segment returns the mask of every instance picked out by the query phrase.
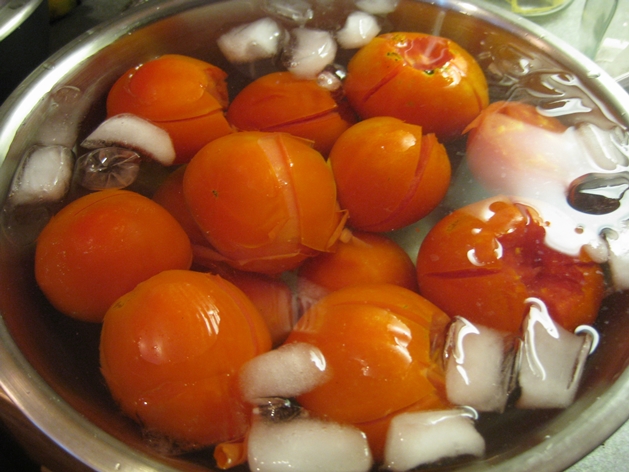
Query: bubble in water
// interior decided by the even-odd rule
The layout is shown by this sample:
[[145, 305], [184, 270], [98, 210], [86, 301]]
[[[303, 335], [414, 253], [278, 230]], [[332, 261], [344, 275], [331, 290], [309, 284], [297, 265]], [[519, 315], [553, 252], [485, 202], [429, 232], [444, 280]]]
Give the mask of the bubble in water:
[[75, 172], [77, 181], [81, 186], [90, 190], [99, 190], [115, 188], [124, 188], [132, 184], [135, 180], [138, 174], [141, 160], [140, 156], [135, 152], [127, 149], [116, 147], [107, 147], [92, 151], [83, 155], [77, 159], [76, 168]]

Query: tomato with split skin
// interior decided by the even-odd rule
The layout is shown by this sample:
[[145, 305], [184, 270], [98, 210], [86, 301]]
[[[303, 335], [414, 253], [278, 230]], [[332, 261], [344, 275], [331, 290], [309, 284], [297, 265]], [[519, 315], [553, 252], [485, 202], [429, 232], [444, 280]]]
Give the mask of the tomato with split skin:
[[367, 284], [343, 288], [328, 295], [307, 311], [298, 321], [286, 342], [304, 342], [316, 346], [326, 359], [325, 368], [330, 374], [325, 382], [297, 397], [297, 401], [313, 414], [334, 421], [364, 426], [374, 452], [383, 450], [382, 428], [396, 412], [426, 407], [444, 406], [448, 403], [443, 398], [443, 373], [433, 348], [438, 333], [442, 333], [450, 318], [433, 304], [413, 291], [392, 284]]
[[313, 141], [313, 147], [326, 157], [339, 134], [356, 122], [356, 116], [340, 92], [334, 93], [322, 87], [314, 80], [302, 79], [289, 72], [277, 72], [262, 76], [248, 85], [234, 97], [227, 111], [227, 119], [236, 129], [255, 131], [277, 131], [284, 132]]
[[424, 134], [422, 127], [391, 117], [374, 117], [353, 125], [338, 138], [329, 156], [329, 160], [337, 185], [340, 205], [349, 212], [348, 225], [363, 231], [382, 232], [399, 229], [421, 219], [436, 207], [445, 195], [451, 179], [451, 166], [446, 149], [433, 134]]
[[168, 54], [143, 63], [126, 71], [112, 86], [107, 97], [107, 117], [127, 113], [131, 113], [152, 122], [169, 133], [176, 153], [174, 164], [181, 164], [189, 161], [198, 150], [210, 141], [233, 132], [224, 114], [229, 101], [226, 81], [227, 74], [221, 69], [201, 60], [179, 54]]
[[464, 129], [489, 103], [487, 81], [481, 68], [474, 57], [452, 40], [422, 33], [408, 32], [395, 32], [380, 35], [358, 51], [349, 62], [344, 88], [351, 105], [363, 119], [375, 116], [392, 116], [423, 127], [426, 133], [435, 133], [441, 142], [459, 137]]
[[337, 202], [336, 186], [329, 166], [320, 153], [313, 149], [303, 140], [284, 133], [270, 133], [251, 131], [236, 133], [220, 138], [205, 146], [188, 165], [184, 175], [184, 197], [194, 218], [211, 245], [225, 261], [238, 269], [273, 274], [295, 268], [307, 258], [332, 249], [343, 229], [346, 217]]
[[148, 279], [117, 300], [105, 314], [100, 341], [101, 370], [112, 395], [126, 414], [140, 423], [149, 435], [169, 439], [184, 450], [207, 446], [244, 437], [249, 424], [249, 410], [239, 393], [236, 374], [244, 363], [271, 348], [270, 334], [259, 313], [245, 294], [232, 284], [216, 275], [186, 270], [168, 270]]
[[103, 190], [82, 197], [70, 203], [54, 216], [39, 235], [35, 256], [35, 275], [39, 286], [49, 300], [60, 312], [83, 321], [100, 322], [108, 308], [116, 299], [135, 287], [139, 283], [164, 270], [171, 269], [187, 269], [191, 266], [192, 256], [190, 240], [180, 224], [162, 207], [148, 198], [134, 192], [123, 190]]
[[535, 297], [545, 303], [553, 320], [570, 332], [581, 324], [592, 324], [596, 318], [605, 290], [604, 276], [600, 266], [589, 258], [583, 250], [577, 257], [564, 254], [545, 244], [545, 222], [533, 208], [512, 201], [504, 197], [497, 197], [469, 205], [451, 213], [434, 226], [421, 244], [417, 260], [417, 270], [420, 293], [451, 316], [461, 316], [472, 322], [506, 332], [518, 333], [528, 309], [527, 298]]

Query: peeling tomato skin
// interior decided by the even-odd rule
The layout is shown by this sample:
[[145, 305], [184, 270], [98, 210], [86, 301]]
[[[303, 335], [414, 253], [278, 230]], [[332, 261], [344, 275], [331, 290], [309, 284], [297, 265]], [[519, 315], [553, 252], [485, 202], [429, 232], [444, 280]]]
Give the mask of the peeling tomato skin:
[[336, 186], [329, 166], [321, 155], [302, 140], [283, 133], [268, 133], [251, 131], [236, 133], [216, 140], [204, 147], [188, 165], [184, 178], [184, 197], [195, 219], [212, 246], [239, 269], [268, 273], [277, 273], [294, 268], [306, 258], [331, 249], [344, 225], [345, 217], [336, 200]]
[[333, 93], [317, 84], [314, 80], [299, 79], [289, 72], [277, 72], [260, 77], [237, 94], [230, 105], [227, 114], [228, 121], [238, 130], [284, 132], [313, 141], [313, 147], [326, 157], [336, 138], [352, 124], [356, 122], [356, 117], [346, 101], [341, 98], [337, 100]]
[[174, 164], [181, 164], [189, 161], [201, 147], [216, 138], [233, 132], [223, 112], [229, 104], [226, 80], [227, 74], [219, 68], [206, 62], [183, 55], [171, 54], [162, 56], [130, 69], [117, 80], [110, 90], [107, 99], [107, 117], [125, 113], [131, 113], [150, 121], [168, 132], [172, 140], [177, 155]]
[[445, 195], [450, 182], [451, 168], [446, 150], [433, 135], [424, 135], [421, 127], [390, 117], [374, 117], [355, 124], [341, 135], [330, 152], [329, 160], [337, 183], [340, 205], [349, 212], [349, 225], [362, 231], [381, 232], [399, 229], [417, 221], [434, 209]]
[[441, 142], [459, 137], [464, 129], [489, 103], [487, 83], [483, 71], [473, 57], [456, 43], [448, 39], [421, 33], [396, 32], [378, 36], [356, 53], [349, 63], [344, 88], [351, 105], [363, 119], [375, 116], [392, 116], [423, 127], [426, 134], [435, 133]]
[[421, 245], [417, 260], [418, 281], [421, 293], [451, 316], [462, 316], [472, 322], [504, 331], [517, 333], [528, 308], [525, 300], [530, 297], [539, 298], [546, 304], [553, 319], [568, 331], [582, 324], [593, 324], [605, 291], [602, 269], [583, 252], [578, 258], [565, 255], [545, 245], [543, 222], [531, 208], [498, 198], [473, 204], [453, 212], [434, 226]]

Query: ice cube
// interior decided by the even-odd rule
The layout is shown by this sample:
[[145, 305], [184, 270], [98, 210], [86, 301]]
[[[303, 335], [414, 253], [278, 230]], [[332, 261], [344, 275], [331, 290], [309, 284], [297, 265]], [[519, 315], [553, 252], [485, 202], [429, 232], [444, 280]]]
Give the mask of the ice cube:
[[608, 258], [607, 260], [613, 285], [616, 290], [621, 291], [629, 288], [629, 222], [624, 221], [617, 224], [614, 229], [609, 228], [603, 231], [603, 236], [608, 248]]
[[230, 62], [239, 63], [251, 62], [262, 59], [272, 57], [278, 54], [285, 40], [286, 32], [279, 26], [277, 22], [270, 18], [263, 18], [252, 23], [247, 24], [235, 27], [217, 39], [217, 43], [221, 51]]
[[356, 0], [356, 7], [368, 13], [376, 15], [385, 15], [394, 11], [398, 7], [399, 0]]
[[300, 25], [303, 25], [314, 18], [314, 12], [310, 3], [306, 0], [265, 0], [263, 4], [263, 8], [268, 14], [292, 21]]
[[525, 409], [542, 408], [565, 408], [573, 402], [580, 380], [585, 362], [591, 350], [593, 340], [591, 336], [575, 334], [567, 331], [552, 320], [543, 301], [534, 297], [525, 300], [530, 307], [523, 325], [524, 338], [520, 350], [518, 382], [522, 393], [516, 403], [516, 407]]
[[120, 114], [109, 118], [100, 124], [80, 145], [87, 149], [94, 149], [113, 146], [126, 148], [135, 151], [144, 156], [160, 163], [165, 166], [171, 165], [174, 161], [176, 156], [172, 141], [168, 132], [147, 120], [132, 114]]
[[336, 34], [336, 38], [339, 44], [342, 48], [349, 49], [359, 48], [370, 42], [373, 38], [377, 36], [380, 31], [380, 26], [376, 18], [367, 12], [356, 11], [349, 14], [344, 25]]
[[118, 189], [127, 187], [135, 181], [139, 171], [141, 159], [137, 153], [128, 149], [115, 147], [107, 147], [94, 150], [79, 157], [76, 164], [75, 177], [78, 184], [87, 189], [95, 191], [114, 188]]
[[481, 457], [485, 450], [485, 442], [474, 426], [474, 418], [467, 409], [454, 410], [427, 411], [403, 413], [396, 416], [391, 420], [386, 439], [384, 465], [387, 469], [395, 471], [404, 471], [412, 469], [418, 466], [432, 463], [441, 459], [467, 455]]
[[57, 145], [42, 146], [36, 145], [28, 149], [12, 183], [10, 195], [10, 202], [14, 205], [25, 205], [29, 204], [60, 201], [66, 194], [70, 186], [74, 157], [71, 150], [67, 146]]
[[247, 362], [240, 370], [240, 383], [244, 399], [252, 403], [264, 402], [267, 397], [278, 397], [291, 398], [311, 390], [327, 379], [326, 362], [324, 356], [318, 348], [306, 343], [290, 343], [256, 357]]
[[296, 28], [291, 32], [293, 39], [291, 48], [287, 49], [285, 52], [287, 60], [286, 65], [288, 70], [298, 77], [306, 79], [314, 79], [329, 65], [333, 63], [336, 56], [337, 49], [337, 45], [331, 34], [327, 31], [317, 29], [301, 28]]
[[77, 87], [73, 86], [61, 86], [52, 90], [48, 99], [48, 106], [45, 112], [47, 116], [38, 130], [37, 142], [47, 145], [58, 145], [65, 146], [69, 148], [73, 147], [77, 139], [79, 131], [79, 126], [92, 102], [90, 99], [90, 93], [85, 93]]
[[450, 327], [447, 337], [445, 350], [446, 362], [446, 389], [448, 400], [455, 405], [467, 405], [479, 411], [493, 411], [502, 412], [506, 405], [511, 389], [511, 381], [513, 368], [512, 341], [508, 336], [493, 329], [479, 325], [473, 324], [464, 318], [456, 317]]
[[370, 470], [372, 465], [372, 457], [365, 434], [351, 425], [344, 425], [312, 418], [299, 418], [277, 423], [255, 418], [248, 435], [248, 461], [250, 470], [261, 472], [281, 472], [285, 471], [314, 472], [365, 472]]

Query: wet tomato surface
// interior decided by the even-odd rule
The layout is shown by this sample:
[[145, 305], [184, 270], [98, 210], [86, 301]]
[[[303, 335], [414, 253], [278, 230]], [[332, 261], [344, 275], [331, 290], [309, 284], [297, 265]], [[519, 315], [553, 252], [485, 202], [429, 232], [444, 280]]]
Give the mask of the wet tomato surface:
[[418, 281], [421, 293], [451, 316], [461, 316], [472, 322], [504, 331], [518, 332], [527, 309], [526, 299], [532, 297], [542, 300], [547, 306], [551, 317], [564, 328], [571, 330], [582, 324], [591, 324], [596, 317], [604, 294], [604, 279], [602, 269], [583, 252], [579, 257], [572, 257], [556, 251], [544, 243], [545, 223], [533, 209], [504, 198], [496, 198], [475, 203], [452, 212], [431, 229], [420, 248], [417, 261]]

